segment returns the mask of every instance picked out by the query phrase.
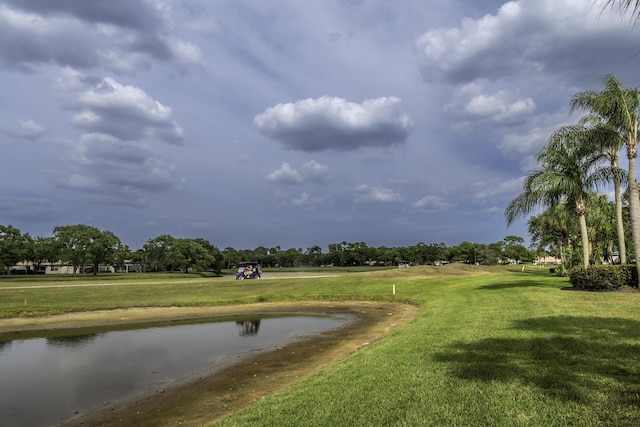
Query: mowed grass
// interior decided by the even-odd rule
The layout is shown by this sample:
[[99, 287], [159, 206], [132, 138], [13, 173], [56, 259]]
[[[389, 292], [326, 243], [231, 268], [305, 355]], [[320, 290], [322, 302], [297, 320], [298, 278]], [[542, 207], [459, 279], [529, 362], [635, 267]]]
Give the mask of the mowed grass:
[[421, 306], [421, 313], [412, 321], [342, 361], [215, 424], [222, 426], [630, 426], [640, 425], [640, 293], [590, 293], [567, 290], [567, 279], [553, 277], [547, 270], [511, 268], [487, 268], [459, 265], [442, 267], [420, 267], [309, 278], [266, 276], [260, 281], [236, 281], [231, 278], [156, 277], [109, 286], [35, 288], [37, 283], [24, 284], [28, 289], [8, 289], [16, 284], [0, 281], [0, 317], [29, 316], [68, 311], [147, 306], [237, 304], [260, 301], [357, 300], [397, 301]]

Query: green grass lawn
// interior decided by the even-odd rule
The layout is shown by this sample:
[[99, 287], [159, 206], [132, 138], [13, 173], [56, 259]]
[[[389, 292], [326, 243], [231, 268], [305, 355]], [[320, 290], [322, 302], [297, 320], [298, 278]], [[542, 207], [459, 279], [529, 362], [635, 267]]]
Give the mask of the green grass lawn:
[[[500, 267], [448, 266], [371, 271], [318, 278], [271, 278], [266, 274], [263, 280], [236, 281], [231, 278], [204, 278], [187, 275], [178, 277], [154, 276], [134, 281], [111, 281], [112, 286], [88, 286], [37, 288], [39, 282], [0, 282], [0, 318], [117, 307], [230, 304], [263, 301], [327, 300], [369, 300], [405, 302], [421, 306], [421, 313], [412, 321], [340, 362], [215, 424], [225, 426], [640, 426], [640, 293], [590, 293], [567, 290], [568, 280], [550, 275], [547, 270]], [[53, 284], [83, 283], [71, 281]]]

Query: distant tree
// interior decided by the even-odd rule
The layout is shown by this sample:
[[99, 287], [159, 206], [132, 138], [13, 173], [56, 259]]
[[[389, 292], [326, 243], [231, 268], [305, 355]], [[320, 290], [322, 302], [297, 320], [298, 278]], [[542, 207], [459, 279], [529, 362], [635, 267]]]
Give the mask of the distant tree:
[[121, 242], [115, 246], [112, 260], [113, 266], [117, 269], [124, 267], [127, 261], [142, 263], [142, 260], [134, 260], [134, 253], [130, 250], [129, 246]]
[[53, 230], [53, 235], [60, 254], [61, 261], [72, 263], [73, 269], [73, 274], [76, 275], [77, 271], [83, 273], [84, 267], [89, 260], [90, 254], [89, 250], [94, 239], [98, 239], [101, 234], [99, 228], [81, 224], [76, 225], [56, 226]]
[[548, 252], [555, 257], [560, 259], [563, 266], [567, 267], [571, 266], [567, 255], [567, 251], [576, 239], [579, 234], [579, 230], [573, 214], [569, 209], [565, 203], [561, 203], [548, 208], [538, 215], [530, 217], [528, 223], [528, 231], [531, 237], [532, 243], [538, 252]]
[[310, 264], [314, 266], [319, 266], [321, 263], [322, 250], [320, 246], [316, 245], [313, 246], [307, 249], [307, 253], [309, 260]]
[[274, 266], [278, 265], [279, 261], [278, 257], [280, 252], [282, 251], [280, 246], [276, 246], [270, 248], [269, 247], [267, 261], [268, 259], [267, 265]]
[[200, 271], [208, 271], [212, 270], [215, 264], [215, 257], [198, 240], [187, 238], [180, 238], [175, 240], [175, 249], [179, 256], [178, 258], [181, 262], [178, 267], [188, 273], [193, 269]]
[[21, 234], [20, 230], [10, 225], [0, 225], [0, 267], [7, 274], [11, 274], [11, 267], [20, 262], [26, 260], [28, 252], [28, 238]]
[[27, 234], [28, 242], [27, 260], [34, 264], [34, 272], [40, 271], [40, 267], [43, 263], [47, 262], [51, 263], [59, 260], [58, 253], [56, 249], [56, 243], [53, 237], [49, 237], [37, 236], [33, 238]]
[[194, 241], [202, 246], [212, 258], [207, 258], [208, 265], [203, 264], [202, 266], [203, 270], [209, 270], [214, 272], [219, 273], [222, 268], [223, 264], [223, 256], [220, 250], [214, 245], [207, 240], [202, 238], [195, 238]]
[[231, 247], [226, 247], [222, 252], [223, 262], [226, 268], [228, 269], [238, 265], [242, 261], [239, 254], [237, 250]]
[[328, 245], [328, 252], [326, 258], [326, 263], [336, 265], [342, 265], [342, 254], [346, 249], [346, 241], [341, 243], [332, 243]]
[[504, 258], [503, 251], [504, 242], [503, 241], [490, 244], [473, 244], [473, 255], [469, 254], [469, 259], [464, 262], [473, 263], [481, 265], [494, 265]]
[[[147, 257], [144, 248], [141, 248], [135, 251], [131, 252], [130, 253], [130, 259], [132, 263], [136, 263], [141, 265], [143, 271], [146, 271], [147, 267]], [[124, 264], [124, 260], [126, 260], [126, 256], [123, 260], [123, 264]]]
[[523, 245], [524, 241], [522, 237], [510, 235], [505, 237], [504, 239], [503, 253], [505, 258], [516, 261], [517, 262], [529, 260], [531, 257], [530, 251]]
[[425, 261], [435, 262], [444, 260], [448, 258], [449, 249], [445, 243], [432, 243], [427, 246], [427, 251], [425, 255]]
[[356, 242], [354, 243], [349, 243], [347, 246], [347, 251], [349, 254], [350, 262], [351, 264], [362, 265], [371, 258], [371, 251], [365, 242]]
[[284, 267], [301, 266], [304, 261], [304, 257], [303, 252], [301, 248], [290, 248], [286, 250], [279, 252], [278, 258], [280, 266]]
[[266, 247], [262, 246], [259, 246], [253, 250], [253, 256], [251, 260], [256, 262], [262, 265], [265, 265], [265, 261], [266, 261], [268, 257], [269, 251]]
[[178, 243], [176, 238], [168, 234], [164, 234], [149, 240], [143, 246], [145, 261], [151, 271], [174, 271], [184, 265], [186, 262], [178, 247]]
[[466, 263], [473, 264], [477, 261], [477, 246], [479, 245], [467, 241], [463, 241], [458, 245], [451, 248], [449, 257], [449, 261], [456, 262], [462, 262]]
[[110, 231], [100, 231], [91, 241], [88, 247], [88, 258], [93, 264], [93, 274], [97, 275], [100, 265], [105, 264], [112, 265], [115, 261], [115, 256], [118, 249], [122, 244], [119, 238], [115, 234]]
[[586, 203], [589, 213], [587, 220], [587, 224], [591, 254], [591, 262], [595, 264], [605, 262], [613, 262], [613, 256], [615, 245], [617, 239], [615, 215], [615, 204], [610, 201], [606, 195], [593, 192], [588, 195]]

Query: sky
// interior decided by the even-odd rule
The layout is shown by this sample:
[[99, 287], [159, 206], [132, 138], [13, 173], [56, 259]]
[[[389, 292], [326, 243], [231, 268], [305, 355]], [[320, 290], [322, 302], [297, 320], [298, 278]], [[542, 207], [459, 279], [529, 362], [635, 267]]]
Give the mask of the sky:
[[581, 90], [601, 90], [603, 76], [613, 73], [626, 87], [640, 86], [640, 31], [629, 18], [604, 7], [605, 0], [394, 0], [108, 0], [0, 0], [0, 224], [13, 226], [33, 236], [50, 236], [57, 225], [85, 224], [113, 232], [134, 251], [159, 235], [206, 239], [219, 248], [253, 249], [259, 246], [305, 249], [342, 242], [363, 242], [372, 247], [443, 243], [452, 247], [462, 242], [493, 243], [513, 234], [528, 239], [526, 216], [507, 227], [503, 210], [521, 191], [524, 177], [535, 165], [533, 158], [556, 128], [577, 122], [581, 116], [569, 112], [569, 101]]

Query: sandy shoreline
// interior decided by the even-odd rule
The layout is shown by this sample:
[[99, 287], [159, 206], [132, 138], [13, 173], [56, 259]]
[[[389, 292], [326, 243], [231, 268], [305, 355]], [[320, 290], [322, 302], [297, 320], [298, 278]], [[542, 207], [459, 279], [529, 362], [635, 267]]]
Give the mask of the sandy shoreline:
[[198, 307], [137, 308], [75, 313], [33, 318], [19, 318], [3, 319], [0, 323], [0, 332], [13, 332], [131, 324], [175, 320], [229, 316], [238, 314], [287, 313], [348, 314], [359, 319], [341, 328], [287, 344], [275, 350], [238, 358], [237, 362], [211, 372], [204, 373], [195, 381], [162, 390], [155, 390], [143, 396], [137, 396], [133, 400], [106, 404], [103, 410], [86, 414], [79, 414], [76, 419], [68, 421], [63, 425], [101, 426], [116, 425], [205, 425], [243, 408], [316, 372], [324, 367], [337, 362], [382, 337], [385, 333], [410, 321], [420, 310], [416, 307], [400, 304], [361, 302], [297, 302], [293, 303], [269, 303]]

